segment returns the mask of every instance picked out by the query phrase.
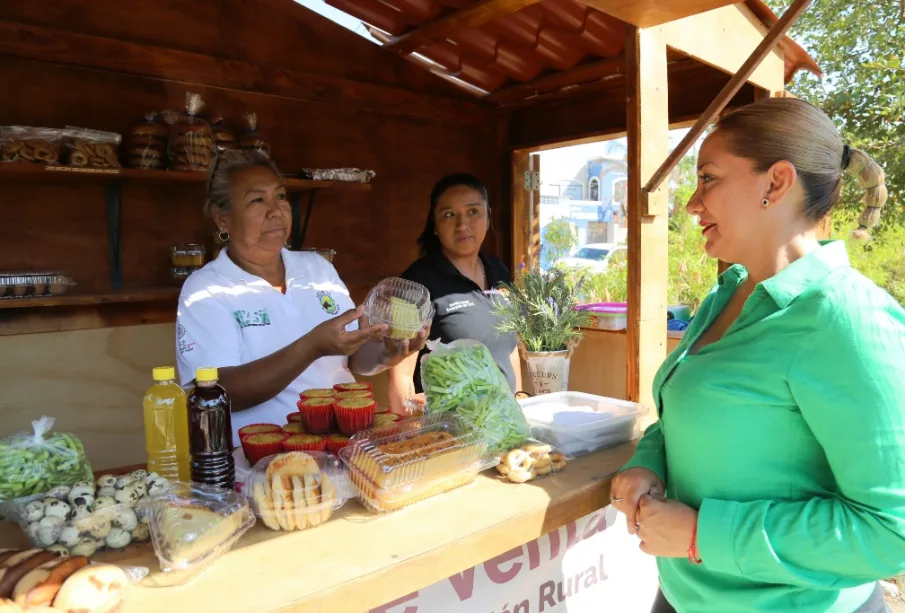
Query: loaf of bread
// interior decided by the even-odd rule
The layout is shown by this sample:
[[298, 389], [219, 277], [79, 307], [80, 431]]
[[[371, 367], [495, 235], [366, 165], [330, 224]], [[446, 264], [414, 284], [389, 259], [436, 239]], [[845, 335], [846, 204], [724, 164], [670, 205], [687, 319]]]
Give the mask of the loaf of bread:
[[106, 564], [94, 564], [82, 568], [71, 575], [60, 588], [53, 601], [53, 608], [62, 613], [110, 613], [118, 608], [125, 596], [129, 583], [124, 571], [117, 566]]
[[39, 606], [50, 606], [54, 601], [63, 584], [76, 572], [88, 565], [89, 561], [87, 557], [81, 556], [74, 556], [70, 557], [59, 558], [46, 563], [29, 572], [18, 582], [13, 591], [12, 597], [16, 603], [24, 608]]

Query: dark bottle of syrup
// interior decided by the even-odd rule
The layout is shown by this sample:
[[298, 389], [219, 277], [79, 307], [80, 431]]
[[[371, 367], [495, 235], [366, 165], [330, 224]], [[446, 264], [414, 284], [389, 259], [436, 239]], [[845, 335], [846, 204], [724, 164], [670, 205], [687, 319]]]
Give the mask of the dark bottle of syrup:
[[199, 368], [196, 372], [196, 386], [189, 394], [186, 401], [188, 410], [191, 466], [191, 481], [227, 489], [235, 489], [235, 470], [232, 450], [231, 402], [225, 389], [217, 383], [218, 372], [216, 368]]

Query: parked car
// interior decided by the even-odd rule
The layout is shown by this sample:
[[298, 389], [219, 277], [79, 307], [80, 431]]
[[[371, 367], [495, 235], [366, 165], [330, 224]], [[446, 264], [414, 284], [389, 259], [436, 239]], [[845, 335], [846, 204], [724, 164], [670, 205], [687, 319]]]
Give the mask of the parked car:
[[570, 254], [570, 256], [559, 261], [557, 265], [563, 268], [587, 268], [597, 272], [604, 272], [607, 268], [610, 262], [616, 257], [625, 257], [626, 247], [615, 243], [591, 243], [579, 247]]

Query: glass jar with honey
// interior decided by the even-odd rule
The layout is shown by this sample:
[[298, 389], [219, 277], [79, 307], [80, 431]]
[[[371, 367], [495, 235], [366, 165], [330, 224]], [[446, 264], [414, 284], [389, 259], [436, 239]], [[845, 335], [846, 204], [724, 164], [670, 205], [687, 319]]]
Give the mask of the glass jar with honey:
[[202, 245], [196, 244], [184, 244], [182, 245], [175, 245], [171, 247], [171, 264], [173, 267], [198, 268], [204, 265], [205, 261], [206, 248]]

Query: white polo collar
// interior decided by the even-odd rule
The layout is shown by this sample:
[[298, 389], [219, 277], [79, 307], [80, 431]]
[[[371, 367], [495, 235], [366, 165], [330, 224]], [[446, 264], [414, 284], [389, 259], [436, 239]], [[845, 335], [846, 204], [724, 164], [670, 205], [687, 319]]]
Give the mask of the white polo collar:
[[[254, 283], [264, 281], [261, 277], [248, 272], [242, 269], [229, 258], [227, 254], [228, 247], [224, 247], [219, 253], [217, 257], [210, 265], [213, 272], [233, 282]], [[308, 267], [307, 262], [299, 258], [291, 257], [290, 252], [285, 248], [280, 251], [286, 272], [286, 282], [288, 283], [303, 275]]]

